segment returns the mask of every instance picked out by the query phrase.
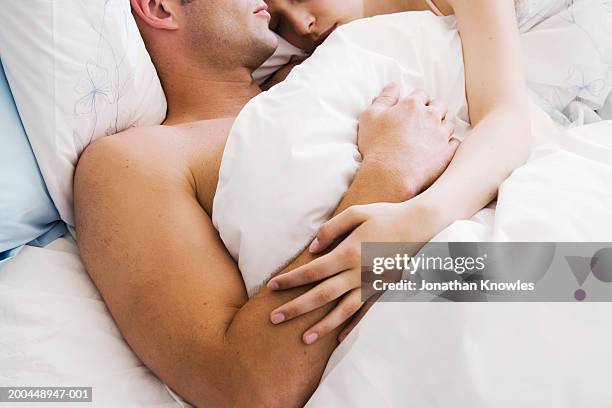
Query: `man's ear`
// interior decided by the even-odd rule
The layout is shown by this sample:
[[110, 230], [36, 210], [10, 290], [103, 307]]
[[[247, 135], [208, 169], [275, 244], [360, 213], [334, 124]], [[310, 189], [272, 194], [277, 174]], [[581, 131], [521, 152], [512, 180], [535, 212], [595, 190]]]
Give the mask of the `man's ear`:
[[177, 30], [179, 26], [176, 16], [175, 9], [179, 2], [168, 0], [131, 0], [131, 5], [133, 10], [145, 24], [157, 29], [168, 30]]

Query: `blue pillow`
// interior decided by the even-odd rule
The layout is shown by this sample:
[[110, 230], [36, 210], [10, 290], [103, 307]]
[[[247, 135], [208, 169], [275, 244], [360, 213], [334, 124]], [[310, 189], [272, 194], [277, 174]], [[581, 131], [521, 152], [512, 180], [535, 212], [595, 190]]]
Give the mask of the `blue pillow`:
[[43, 246], [65, 233], [65, 226], [60, 220], [58, 213], [49, 196], [21, 122], [0, 60], [0, 264], [15, 255], [24, 244], [29, 243], [34, 245]]

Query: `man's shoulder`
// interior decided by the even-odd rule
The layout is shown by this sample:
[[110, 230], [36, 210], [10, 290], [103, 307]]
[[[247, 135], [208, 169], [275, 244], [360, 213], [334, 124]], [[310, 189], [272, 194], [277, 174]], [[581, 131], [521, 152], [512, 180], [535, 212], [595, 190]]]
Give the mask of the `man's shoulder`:
[[114, 200], [121, 196], [134, 198], [146, 189], [174, 193], [186, 192], [195, 197], [205, 207], [212, 201], [222, 154], [232, 121], [228, 119], [196, 122], [175, 126], [156, 126], [132, 128], [120, 133], [99, 139], [90, 145], [81, 156], [77, 166], [74, 183], [75, 196], [95, 195], [106, 200]]
[[167, 126], [152, 126], [150, 127], [133, 128], [117, 134], [99, 139], [87, 147], [79, 159], [75, 175], [75, 193], [79, 190], [84, 191], [113, 184], [131, 187], [136, 190], [152, 186], [160, 186], [165, 184], [169, 186], [176, 185], [178, 180], [185, 177], [189, 174], [189, 168], [185, 161], [183, 151], [173, 136], [177, 130]]
[[79, 165], [85, 162], [94, 161], [102, 168], [107, 168], [116, 165], [123, 160], [143, 160], [148, 163], [151, 159], [162, 155], [162, 151], [171, 154], [176, 150], [172, 148], [173, 140], [172, 136], [176, 131], [171, 127], [161, 126], [155, 126], [132, 128], [116, 134], [98, 139], [89, 145], [82, 154], [79, 161]]
[[169, 126], [164, 125], [141, 127], [134, 127], [114, 135], [98, 139], [85, 149], [79, 162], [94, 161], [103, 168], [109, 168], [113, 166], [120, 165], [126, 160], [158, 168], [169, 164], [176, 168], [178, 158], [186, 165], [194, 155], [201, 159], [202, 155], [217, 154], [223, 148], [233, 120], [227, 119], [219, 119]]

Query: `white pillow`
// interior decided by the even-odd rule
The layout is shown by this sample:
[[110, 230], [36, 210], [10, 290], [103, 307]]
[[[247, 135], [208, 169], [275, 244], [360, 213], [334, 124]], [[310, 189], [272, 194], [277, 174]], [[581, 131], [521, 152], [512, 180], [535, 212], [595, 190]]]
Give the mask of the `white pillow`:
[[237, 261], [249, 295], [256, 293], [259, 285], [292, 257], [301, 251], [334, 210], [348, 187], [358, 166], [359, 154], [356, 143], [358, 117], [389, 82], [400, 84], [404, 96], [415, 88], [426, 89], [432, 96], [448, 102], [450, 116], [457, 118], [459, 135], [463, 134], [468, 126], [461, 44], [453, 17], [439, 18], [428, 12], [387, 15], [355, 21], [339, 28], [303, 63], [294, 69], [285, 81], [250, 101], [240, 113], [229, 136], [222, 160], [213, 211], [213, 221], [230, 253]]
[[88, 144], [97, 138], [119, 132], [129, 127], [158, 124], [163, 121], [166, 111], [166, 101], [161, 85], [132, 15], [129, 0], [20, 0], [3, 2], [0, 8], [0, 52], [19, 112], [49, 192], [63, 220], [74, 226], [72, 184], [75, 167], [80, 154]]

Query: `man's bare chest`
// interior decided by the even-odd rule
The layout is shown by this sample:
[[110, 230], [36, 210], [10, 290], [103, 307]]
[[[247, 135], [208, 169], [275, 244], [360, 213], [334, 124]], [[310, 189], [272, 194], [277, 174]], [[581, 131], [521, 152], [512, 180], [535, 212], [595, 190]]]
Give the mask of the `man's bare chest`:
[[187, 152], [188, 156], [189, 167], [193, 180], [194, 193], [204, 210], [211, 216], [214, 197], [219, 177], [219, 172], [223, 156], [225, 145], [234, 120], [223, 119], [216, 121], [207, 121], [206, 126], [200, 126], [189, 129], [188, 139], [190, 145]]

